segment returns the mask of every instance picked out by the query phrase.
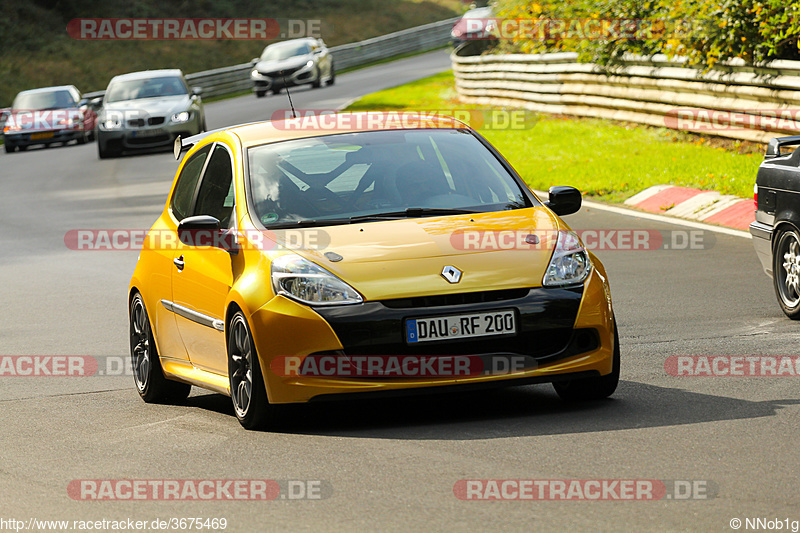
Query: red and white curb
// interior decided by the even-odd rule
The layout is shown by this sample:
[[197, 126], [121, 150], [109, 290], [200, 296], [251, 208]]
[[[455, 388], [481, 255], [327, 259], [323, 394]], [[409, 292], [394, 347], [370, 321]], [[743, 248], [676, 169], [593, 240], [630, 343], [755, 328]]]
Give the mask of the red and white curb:
[[747, 230], [754, 217], [755, 210], [752, 199], [745, 199], [730, 195], [723, 195], [718, 192], [666, 185], [659, 185], [648, 188], [623, 202], [627, 205], [646, 211], [674, 217], [699, 221], [742, 230]]

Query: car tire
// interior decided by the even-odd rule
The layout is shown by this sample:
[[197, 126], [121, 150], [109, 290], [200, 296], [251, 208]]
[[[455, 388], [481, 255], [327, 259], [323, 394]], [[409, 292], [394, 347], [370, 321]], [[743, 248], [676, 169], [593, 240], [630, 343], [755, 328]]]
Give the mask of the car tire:
[[327, 86], [329, 86], [334, 85], [336, 73], [335, 72], [335, 68], [332, 64], [331, 67], [330, 72], [330, 76], [327, 82]]
[[316, 72], [316, 76], [315, 80], [311, 84], [313, 88], [320, 88], [322, 85], [322, 80], [321, 76], [322, 76], [321, 70], [317, 67]]
[[82, 145], [87, 143], [88, 139], [88, 135], [85, 131], [83, 134], [79, 136], [76, 140], [78, 145]]
[[280, 94], [282, 90], [282, 88], [273, 88], [272, 90], [272, 94], [275, 95]]
[[263, 91], [255, 91], [255, 94], [257, 98], [262, 98], [266, 96], [267, 91], [265, 90]]
[[231, 318], [228, 328], [228, 373], [232, 403], [237, 419], [243, 427], [250, 430], [264, 428], [274, 421], [275, 415], [275, 407], [269, 404], [265, 386], [258, 357], [249, 327], [246, 319], [241, 311], [237, 311]]
[[5, 143], [4, 146], [5, 152], [8, 153], [13, 153], [15, 150], [15, 146], [7, 143]]
[[777, 236], [773, 250], [773, 282], [779, 304], [786, 316], [793, 320], [800, 319], [800, 238], [796, 229], [792, 228], [781, 232]]
[[164, 375], [158, 354], [148, 315], [141, 294], [136, 292], [131, 300], [130, 313], [130, 341], [131, 361], [135, 385], [142, 399], [148, 403], [161, 403], [170, 401], [179, 402], [187, 398], [191, 390], [191, 385], [185, 383], [168, 380]]
[[555, 390], [561, 399], [567, 401], [587, 401], [600, 400], [606, 398], [614, 393], [618, 385], [620, 374], [621, 359], [620, 355], [619, 338], [616, 323], [616, 319], [614, 319], [614, 337], [613, 364], [611, 373], [603, 376], [556, 382], [553, 383]]

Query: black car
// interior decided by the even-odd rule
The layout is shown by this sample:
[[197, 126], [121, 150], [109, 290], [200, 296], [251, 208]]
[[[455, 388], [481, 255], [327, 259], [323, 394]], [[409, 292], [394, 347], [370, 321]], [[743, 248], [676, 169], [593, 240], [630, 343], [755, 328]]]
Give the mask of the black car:
[[324, 83], [331, 86], [335, 81], [335, 69], [332, 56], [322, 40], [313, 38], [302, 38], [272, 44], [266, 47], [260, 57], [252, 60], [254, 67], [250, 74], [253, 82], [253, 90], [257, 97], [264, 97], [269, 90], [276, 94], [286, 87], [309, 84], [316, 88], [320, 87]]
[[778, 301], [785, 314], [792, 319], [800, 319], [800, 148], [790, 152], [782, 153], [782, 147], [800, 145], [800, 135], [770, 139], [764, 159], [760, 166], [754, 190], [754, 199], [756, 206], [756, 219], [749, 227], [755, 249], [766, 273], [772, 277]]

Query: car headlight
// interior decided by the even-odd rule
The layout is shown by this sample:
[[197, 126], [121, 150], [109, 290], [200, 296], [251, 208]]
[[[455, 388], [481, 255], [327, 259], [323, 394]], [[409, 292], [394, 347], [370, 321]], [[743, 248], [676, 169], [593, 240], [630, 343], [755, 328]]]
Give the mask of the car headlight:
[[275, 259], [271, 266], [273, 288], [276, 294], [282, 294], [305, 304], [317, 305], [354, 304], [363, 302], [362, 296], [352, 287], [325, 269], [295, 254], [288, 254]]
[[255, 69], [251, 71], [251, 77], [254, 78], [261, 78], [263, 77], [257, 69]]
[[122, 127], [122, 121], [118, 116], [113, 118], [107, 118], [102, 122], [103, 126], [106, 130], [111, 130], [118, 129]]
[[190, 113], [187, 111], [181, 111], [183, 112], [176, 113], [172, 115], [171, 120], [172, 122], [177, 123], [181, 123], [186, 122], [188, 121], [190, 117]]
[[588, 253], [575, 232], [562, 230], [558, 232], [557, 243], [543, 280], [543, 286], [562, 286], [582, 283], [588, 276], [591, 270], [591, 263]]
[[312, 60], [308, 60], [305, 66], [306, 68], [310, 68], [314, 66], [314, 61]]

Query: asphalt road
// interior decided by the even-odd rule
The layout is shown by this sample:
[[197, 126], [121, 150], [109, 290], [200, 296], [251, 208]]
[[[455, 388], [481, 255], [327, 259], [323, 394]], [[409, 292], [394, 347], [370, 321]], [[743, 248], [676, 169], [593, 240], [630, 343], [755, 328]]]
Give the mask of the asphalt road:
[[[749, 239], [704, 232], [702, 250], [596, 251], [608, 269], [621, 338], [623, 368], [621, 385], [611, 400], [585, 405], [563, 404], [547, 384], [484, 393], [302, 406], [292, 410], [292, 421], [278, 432], [247, 432], [238, 425], [227, 397], [196, 390], [185, 406], [146, 405], [139, 399], [130, 376], [106, 375], [128, 356], [126, 288], [138, 254], [134, 251], [77, 251], [67, 248], [64, 237], [70, 230], [90, 228], [148, 228], [161, 209], [177, 164], [169, 153], [97, 160], [95, 143], [0, 155], [0, 355], [86, 355], [98, 358], [105, 375], [89, 377], [0, 377], [0, 520], [151, 520], [187, 517], [227, 518], [227, 531], [300, 530], [556, 530], [729, 530], [731, 518], [800, 519], [797, 458], [800, 394], [795, 377], [674, 377], [665, 372], [665, 360], [674, 355], [790, 355], [798, 353], [797, 325], [784, 318], [776, 303], [770, 281], [761, 271]], [[256, 479], [321, 481], [323, 499], [256, 502], [75, 501], [67, 490], [72, 480], [117, 479]], [[461, 479], [641, 479], [701, 481], [710, 488], [710, 498], [685, 501], [460, 501], [452, 488]], [[294, 92], [297, 107], [332, 108], [362, 94], [448, 68], [446, 53], [438, 52], [340, 76], [334, 87]], [[689, 229], [676, 225], [617, 214], [589, 207], [566, 219], [578, 230], [656, 230], [671, 239]], [[207, 105], [209, 127], [268, 118], [286, 105], [283, 96], [260, 99], [250, 96]]]

